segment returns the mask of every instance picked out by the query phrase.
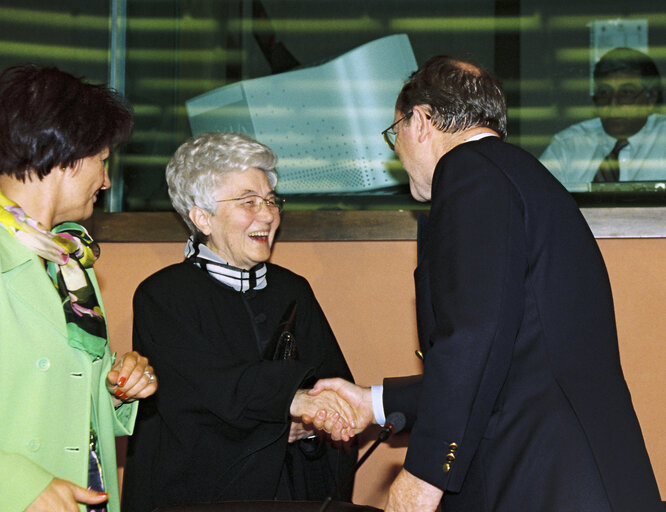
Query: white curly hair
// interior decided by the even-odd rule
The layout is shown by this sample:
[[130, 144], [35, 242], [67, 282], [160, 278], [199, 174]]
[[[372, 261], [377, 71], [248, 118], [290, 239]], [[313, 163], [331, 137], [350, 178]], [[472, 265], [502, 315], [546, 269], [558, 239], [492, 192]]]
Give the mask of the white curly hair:
[[278, 176], [275, 170], [278, 159], [276, 154], [268, 147], [243, 134], [226, 132], [206, 132], [182, 144], [176, 151], [166, 168], [166, 177], [170, 199], [175, 209], [181, 216], [193, 235], [204, 238], [188, 216], [190, 211], [195, 205], [214, 214], [217, 204], [213, 196], [223, 175], [232, 172], [241, 172], [251, 167], [259, 169], [265, 173], [272, 188], [277, 185]]

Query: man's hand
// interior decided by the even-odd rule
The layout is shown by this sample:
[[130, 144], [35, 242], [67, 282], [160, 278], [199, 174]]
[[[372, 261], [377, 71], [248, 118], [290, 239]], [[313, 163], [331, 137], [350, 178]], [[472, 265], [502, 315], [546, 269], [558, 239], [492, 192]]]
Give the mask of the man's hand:
[[25, 512], [79, 512], [78, 503], [93, 505], [97, 505], [106, 502], [108, 498], [108, 494], [82, 488], [71, 482], [62, 479], [54, 478], [46, 489], [26, 508]]
[[301, 422], [307, 424], [312, 424], [317, 428], [330, 433], [333, 440], [341, 440], [348, 441], [353, 435], [353, 429], [356, 424], [354, 410], [346, 401], [333, 391], [323, 391], [315, 396], [310, 394], [305, 390], [297, 390], [290, 407], [290, 413], [292, 417], [292, 422]]
[[388, 501], [385, 507], [385, 512], [434, 512], [438, 507], [443, 496], [442, 490], [418, 478], [407, 471], [403, 468], [390, 487]]
[[[351, 427], [353, 430], [343, 430], [350, 437], [362, 431], [372, 422], [374, 422], [374, 415], [372, 407], [372, 402], [371, 389], [358, 386], [340, 378], [320, 379], [308, 393], [312, 396], [316, 396], [325, 391], [333, 391], [343, 399], [353, 408], [355, 421]], [[324, 430], [330, 434], [332, 439], [336, 441], [341, 439], [347, 441], [345, 437], [338, 437], [336, 433], [329, 430], [326, 423], [322, 421], [322, 415], [318, 414], [312, 417], [312, 423], [316, 428]]]

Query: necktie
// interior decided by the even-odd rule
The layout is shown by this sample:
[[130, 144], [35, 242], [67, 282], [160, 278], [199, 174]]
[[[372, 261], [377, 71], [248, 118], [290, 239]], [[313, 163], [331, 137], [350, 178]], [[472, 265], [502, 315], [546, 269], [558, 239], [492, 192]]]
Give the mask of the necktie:
[[602, 161], [594, 177], [593, 182], [617, 182], [619, 179], [619, 166], [618, 157], [619, 153], [624, 147], [628, 145], [628, 141], [625, 139], [618, 139], [612, 150], [610, 152]]

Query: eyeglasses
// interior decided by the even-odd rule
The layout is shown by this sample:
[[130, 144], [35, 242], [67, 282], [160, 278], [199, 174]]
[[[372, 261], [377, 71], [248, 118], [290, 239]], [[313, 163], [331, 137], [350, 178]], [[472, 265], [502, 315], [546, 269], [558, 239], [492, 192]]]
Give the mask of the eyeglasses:
[[230, 202], [232, 201], [237, 202], [240, 207], [255, 214], [259, 212], [264, 204], [269, 210], [276, 211], [279, 213], [283, 210], [285, 199], [275, 196], [264, 198], [258, 195], [248, 195], [248, 196], [226, 199], [215, 200], [218, 202]]
[[646, 93], [645, 89], [637, 86], [629, 85], [625, 85], [616, 90], [611, 87], [602, 86], [596, 89], [593, 96], [593, 100], [597, 106], [607, 106], [611, 104], [614, 97], [618, 105], [627, 105], [634, 104], [642, 94]]
[[404, 120], [407, 120], [412, 117], [413, 111], [407, 114], [395, 122], [381, 133], [384, 139], [390, 150], [395, 151], [395, 142], [397, 133], [394, 129], [394, 127]]

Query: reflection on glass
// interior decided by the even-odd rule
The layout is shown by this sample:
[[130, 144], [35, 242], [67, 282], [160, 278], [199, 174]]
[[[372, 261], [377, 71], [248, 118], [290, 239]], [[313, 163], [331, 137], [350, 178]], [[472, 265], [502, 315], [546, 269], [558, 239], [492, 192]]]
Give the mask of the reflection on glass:
[[592, 99], [596, 108], [597, 117], [577, 123], [556, 134], [540, 158], [542, 162], [561, 182], [571, 190], [585, 189], [584, 184], [626, 181], [656, 181], [666, 179], [666, 116], [655, 112], [655, 108], [663, 102], [662, 86], [659, 71], [651, 58], [638, 50], [627, 48], [616, 48], [603, 55], [594, 68], [594, 91]]
[[[492, 71], [502, 80], [508, 99], [509, 139], [537, 156], [550, 154], [551, 168], [571, 191], [636, 187], [654, 190], [666, 205], [666, 194], [657, 185], [666, 181], [664, 157], [654, 152], [660, 144], [665, 106], [657, 102], [637, 108], [637, 103], [653, 101], [642, 82], [589, 85], [592, 65], [608, 48], [628, 46], [647, 52], [661, 71], [666, 73], [666, 13], [663, 0], [575, 2], [482, 0], [462, 2], [451, 0], [326, 0], [315, 2], [311, 0], [158, 0], [144, 1], [112, 0], [112, 6], [126, 5], [126, 19], [112, 25], [108, 3], [79, 0], [3, 0], [0, 10], [0, 26], [5, 44], [0, 45], [0, 68], [24, 61], [56, 66], [75, 75], [103, 83], [111, 69], [109, 46], [111, 26], [127, 28], [115, 39], [123, 49], [124, 92], [135, 109], [136, 126], [132, 141], [110, 159], [115, 178], [112, 189], [121, 192], [123, 210], [170, 210], [164, 175], [165, 167], [175, 149], [193, 134], [185, 102], [209, 92], [255, 80], [304, 71], [383, 38], [406, 33], [417, 64], [436, 54], [459, 56]], [[344, 172], [357, 179], [362, 191], [334, 193], [301, 186], [294, 180], [287, 208], [424, 208], [411, 199], [407, 186], [365, 188], [364, 163]], [[283, 152], [276, 143], [283, 173], [308, 174], [326, 157], [319, 147], [358, 143], [357, 130], [348, 129], [334, 134], [333, 128], [343, 109], [329, 104], [316, 108], [309, 107], [277, 121], [281, 133], [293, 140], [292, 131], [314, 115], [326, 120], [310, 131], [320, 130], [322, 142], [316, 146], [302, 140], [295, 156]], [[610, 134], [617, 119], [642, 126], [627, 138], [628, 145], [618, 151], [618, 182], [593, 182], [601, 161], [612, 152], [617, 138]], [[386, 177], [405, 177], [402, 169], [378, 134], [393, 121], [393, 111], [370, 139], [370, 159], [382, 160]], [[585, 139], [583, 135], [564, 145], [572, 155], [553, 155], [558, 131], [587, 122], [595, 125], [598, 138], [579, 150]], [[639, 34], [638, 40], [615, 41], [606, 29], [617, 21]], [[319, 94], [324, 80], [316, 78], [303, 80], [296, 92], [308, 100]], [[394, 63], [394, 55], [386, 54], [378, 64], [387, 71]], [[369, 104], [354, 113], [359, 123], [364, 123]], [[593, 33], [605, 39], [601, 45], [591, 44]], [[395, 97], [381, 99], [392, 108]], [[395, 74], [396, 83], [406, 78]], [[626, 111], [634, 109], [633, 119]]]
[[389, 163], [395, 157], [378, 134], [393, 118], [395, 100], [405, 80], [418, 67], [407, 35], [399, 34], [372, 41], [321, 64], [234, 83], [185, 101], [193, 136], [210, 131], [227, 131], [243, 133], [268, 145], [278, 154], [279, 193], [284, 194], [311, 193], [343, 193], [380, 190], [406, 183], [406, 175], [393, 173]]

